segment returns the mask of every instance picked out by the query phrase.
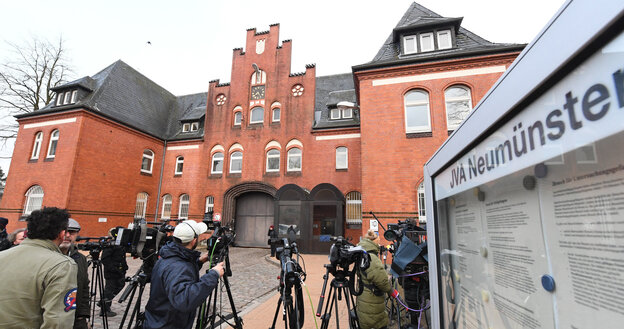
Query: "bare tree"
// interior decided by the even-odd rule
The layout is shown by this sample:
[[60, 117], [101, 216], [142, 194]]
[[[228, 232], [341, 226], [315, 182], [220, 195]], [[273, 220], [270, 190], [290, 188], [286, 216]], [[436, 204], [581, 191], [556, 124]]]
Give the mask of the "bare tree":
[[35, 38], [22, 44], [7, 42], [10, 49], [10, 55], [0, 66], [0, 141], [3, 145], [17, 137], [18, 125], [12, 116], [36, 111], [52, 101], [54, 95], [51, 89], [66, 82], [66, 76], [72, 72], [66, 58], [66, 50], [61, 37], [56, 44], [49, 41]]

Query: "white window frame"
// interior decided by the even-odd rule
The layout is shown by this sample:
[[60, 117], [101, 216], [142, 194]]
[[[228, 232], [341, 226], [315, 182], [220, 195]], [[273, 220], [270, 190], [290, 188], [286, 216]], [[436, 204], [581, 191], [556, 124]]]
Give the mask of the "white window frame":
[[337, 120], [341, 118], [341, 113], [340, 109], [336, 108], [330, 110], [330, 119], [333, 120]]
[[[281, 108], [279, 107], [277, 107], [272, 109], [272, 122], [280, 122], [281, 118]], [[276, 119], [276, 113], [278, 114]]]
[[[271, 149], [266, 152], [266, 172], [279, 172], [280, 170], [281, 165], [280, 160], [281, 152], [277, 149], [273, 148], [275, 149]], [[269, 159], [273, 159], [271, 158], [277, 158], [278, 162], [277, 163], [277, 168], [271, 169], [269, 167]], [[273, 151], [277, 151], [277, 155], [273, 154], [273, 155], [268, 154]]]
[[[407, 133], [424, 132], [431, 132], [431, 122], [430, 97], [428, 92], [422, 89], [412, 89], [406, 93], [404, 97], [405, 125], [406, 131]], [[414, 106], [425, 105], [426, 103], [427, 109], [426, 113], [427, 121], [427, 125], [415, 126], [408, 126], [408, 106]], [[414, 92], [418, 92], [423, 93], [427, 96], [425, 101], [423, 100], [407, 102], [407, 95]]]
[[35, 134], [35, 139], [33, 144], [33, 148], [30, 159], [38, 159], [43, 139], [43, 132], [40, 131]]
[[[250, 120], [249, 122], [250, 124], [263, 123], [264, 117], [264, 108], [259, 106], [255, 107], [250, 110]], [[258, 112], [259, 111], [263, 112], [260, 120], [254, 120], [253, 118], [254, 116], [254, 112]]]
[[[421, 33], [419, 36], [420, 50], [420, 52], [427, 52], [435, 50], [434, 39], [434, 37], [433, 32], [429, 32], [425, 33]], [[427, 39], [431, 41], [429, 42], [425, 42], [425, 38], [429, 38]]]
[[418, 206], [419, 222], [422, 223], [426, 223], [427, 219], [426, 218], [426, 207], [425, 196], [425, 192], [424, 181], [423, 183], [422, 181], [417, 190]]
[[24, 210], [23, 215], [30, 215], [32, 211], [42, 209], [44, 193], [42, 187], [38, 185], [33, 185], [35, 186], [31, 186], [25, 194], [26, 199], [25, 200]]
[[353, 109], [351, 108], [343, 108], [341, 112], [342, 116], [342, 118], [347, 119], [352, 118], [353, 114]]
[[170, 219], [171, 217], [172, 203], [172, 196], [169, 194], [165, 194], [162, 199], [162, 204], [161, 219]]
[[71, 98], [71, 93], [72, 92], [69, 91], [65, 92], [64, 103], [65, 104], [70, 104]]
[[182, 194], [179, 199], [179, 204], [178, 219], [188, 219], [190, 204], [190, 196], [187, 194]]
[[146, 212], [147, 204], [149, 196], [147, 192], [141, 192], [137, 194], [134, 218], [141, 218], [145, 219], [146, 217]]
[[[293, 172], [302, 171], [302, 149], [301, 149], [297, 147], [292, 147], [294, 148], [289, 149], [287, 153], [287, 171], [289, 172]], [[295, 157], [299, 157], [299, 167], [291, 167], [291, 163], [290, 159], [293, 158], [297, 158]], [[292, 154], [296, 151], [294, 150], [299, 150], [299, 154]]]
[[[141, 164], [141, 172], [152, 174], [154, 156], [154, 152], [148, 149], [145, 149], [143, 152]], [[149, 164], [149, 170], [143, 168], [143, 160], [146, 158], [150, 161]], [[152, 153], [150, 154], [144, 154], [147, 152]]]
[[[221, 174], [223, 173], [224, 161], [224, 154], [221, 152], [217, 152], [213, 154], [211, 164], [211, 174]], [[220, 160], [221, 162], [221, 170], [219, 171], [215, 171], [215, 162], [216, 160]], [[216, 157], [220, 155], [220, 158], [216, 158]]]
[[198, 131], [199, 127], [199, 123], [197, 122], [192, 122], [190, 128], [190, 130], [191, 132]]
[[360, 191], [353, 191], [348, 193], [345, 197], [346, 201], [346, 222], [349, 224], [361, 224], [362, 220], [362, 197]]
[[[242, 169], [243, 153], [242, 151], [235, 151], [230, 154], [229, 173], [242, 173]], [[239, 170], [233, 170], [232, 165], [234, 162], [234, 160], [240, 160], [241, 166], [240, 165], [241, 169]], [[235, 156], [238, 152], [241, 155], [239, 156]]]
[[211, 211], [214, 211], [214, 197], [212, 196], [207, 196], [206, 199], [205, 212], [203, 213], [207, 213]]
[[71, 104], [76, 103], [77, 99], [77, 90], [73, 90], [75, 91], [72, 91], [71, 98]]
[[184, 158], [183, 156], [180, 156], [176, 157], [175, 171], [175, 175], [182, 175], [183, 172]]
[[[450, 30], [440, 30], [442, 31], [437, 31], [437, 40], [438, 48], [439, 50], [448, 49], [452, 48], [452, 35]], [[448, 45], [443, 45], [443, 41], [446, 35], [448, 37]]]
[[[407, 36], [403, 36], [403, 46], [404, 54], [411, 54], [416, 53], [418, 52], [417, 37], [416, 35], [411, 35]], [[413, 46], [413, 51], [408, 51], [408, 47], [407, 46], [410, 42]]]
[[[449, 87], [444, 91], [445, 95], [445, 108], [447, 124], [447, 130], [456, 130], [461, 123], [455, 124], [451, 124], [449, 118], [449, 103], [455, 103], [467, 101], [469, 105], [470, 109], [468, 115], [472, 110], [472, 96], [470, 88], [463, 85], [454, 85]], [[467, 97], [461, 96], [463, 97], [448, 97], [446, 93], [455, 88], [462, 89], [467, 91]], [[466, 119], [463, 117], [462, 122]]]
[[184, 123], [182, 126], [182, 132], [189, 132], [190, 130], [190, 123]]
[[[348, 169], [348, 148], [344, 146], [341, 146], [336, 148], [336, 169]], [[344, 166], [339, 166], [339, 158], [341, 158], [341, 156], [344, 161]]]
[[236, 111], [234, 114], [234, 125], [236, 126], [240, 126], [242, 122], [242, 111]]
[[60, 106], [63, 105], [64, 93], [60, 92], [62, 93], [58, 93], [57, 96], [56, 106]]
[[[46, 158], [55, 158], [56, 150], [58, 146], [58, 142], [60, 134], [59, 130], [57, 129], [51, 132]], [[52, 152], [52, 147], [54, 144], [54, 153], [50, 153]]]

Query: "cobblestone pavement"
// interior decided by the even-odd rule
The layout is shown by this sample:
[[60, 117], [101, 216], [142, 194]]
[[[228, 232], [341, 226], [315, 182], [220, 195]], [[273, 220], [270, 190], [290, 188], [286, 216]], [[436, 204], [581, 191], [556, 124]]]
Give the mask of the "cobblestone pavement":
[[[235, 306], [240, 317], [247, 312], [261, 301], [274, 294], [278, 283], [279, 268], [277, 264], [268, 260], [269, 249], [255, 248], [246, 248], [230, 247], [230, 260], [233, 276], [228, 278]], [[108, 328], [120, 328], [123, 314], [129, 301], [122, 303], [118, 302], [123, 290], [115, 298], [111, 309], [118, 315], [108, 318]], [[126, 276], [133, 276], [141, 265], [141, 261], [128, 256], [127, 260], [129, 268]], [[224, 314], [229, 314], [229, 303], [227, 295], [223, 287], [222, 302]], [[143, 311], [149, 297], [149, 284], [147, 284], [141, 302], [141, 311]], [[103, 328], [102, 319], [98, 316], [99, 307], [95, 319], [94, 328]], [[127, 328], [130, 316], [129, 314], [122, 328]], [[203, 275], [206, 271], [207, 265], [199, 272]], [[91, 278], [91, 268], [89, 268], [89, 275]], [[135, 292], [138, 296], [138, 288]]]

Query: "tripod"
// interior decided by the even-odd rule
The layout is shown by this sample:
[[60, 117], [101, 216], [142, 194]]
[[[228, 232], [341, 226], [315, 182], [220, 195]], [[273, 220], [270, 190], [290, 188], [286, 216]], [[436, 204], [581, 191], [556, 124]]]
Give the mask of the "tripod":
[[[210, 294], [204, 303], [200, 307], [200, 311], [197, 318], [196, 325], [197, 329], [213, 328], [220, 325], [224, 322], [236, 329], [242, 329], [242, 319], [238, 316], [227, 277], [232, 275], [231, 269], [230, 267], [228, 247], [225, 247], [223, 252], [224, 256], [218, 257], [225, 260], [225, 274], [220, 278], [219, 283], [215, 289]], [[218, 293], [216, 291], [222, 285], [225, 287], [232, 313], [225, 316], [216, 310]], [[235, 325], [227, 321], [234, 317]], [[215, 323], [217, 317], [220, 317], [219, 321]]]
[[[280, 284], [279, 288], [280, 294], [280, 298], [278, 302], [271, 327], [268, 329], [274, 329], [280, 308], [283, 302], [284, 307], [283, 312], [284, 327], [290, 329], [300, 329], [304, 323], [303, 293], [301, 285], [301, 282], [305, 280], [306, 275], [298, 262], [293, 261], [292, 256], [293, 251], [297, 254], [297, 258], [300, 258], [296, 248], [296, 243], [289, 244], [287, 239], [283, 239], [285, 247], [277, 248], [276, 252], [280, 257], [281, 270], [280, 273]], [[293, 301], [292, 290], [294, 286], [296, 298], [293, 305]]]
[[[90, 288], [90, 292], [91, 318], [91, 327], [93, 327], [95, 319], [96, 304], [102, 305], [101, 306], [102, 310], [105, 310], [104, 285], [103, 271], [103, 267], [102, 263], [100, 259], [100, 255], [101, 249], [99, 248], [89, 250], [91, 258], [92, 270], [91, 280], [92, 284]], [[107, 311], [102, 312], [102, 324], [104, 329], [108, 329]], [[100, 298], [98, 303], [96, 303], [98, 294]]]
[[[126, 307], [120, 324], [119, 329], [123, 329], [124, 324], [129, 311], [134, 300], [135, 305], [132, 311], [128, 324], [128, 329], [137, 328], [142, 328], [142, 320], [140, 310], [142, 296], [144, 292], [146, 284], [149, 280], [149, 276], [154, 264], [156, 255], [150, 256], [146, 259], [138, 270], [131, 278], [127, 279], [129, 283], [119, 299], [119, 303], [123, 303], [129, 296], [130, 300]], [[139, 292], [135, 300], [134, 297], [138, 286], [139, 288]], [[134, 327], [132, 326], [135, 319], [136, 319], [136, 323]], [[149, 268], [149, 272], [145, 270]]]
[[[336, 315], [336, 329], [340, 328], [339, 324], [338, 309], [338, 300], [342, 300], [343, 293], [347, 306], [349, 321], [349, 329], [360, 329], [359, 321], [355, 309], [355, 301], [352, 293], [349, 287], [349, 281], [347, 275], [349, 269], [338, 269], [330, 264], [325, 264], [326, 269], [326, 273], [323, 277], [324, 281], [318, 306], [316, 315], [322, 319], [321, 329], [327, 329], [330, 321], [332, 310], [335, 305]], [[327, 284], [330, 272], [335, 276], [330, 285], [329, 296], [331, 296], [327, 301], [325, 305], [325, 313], [321, 316], [321, 311], [323, 304]]]

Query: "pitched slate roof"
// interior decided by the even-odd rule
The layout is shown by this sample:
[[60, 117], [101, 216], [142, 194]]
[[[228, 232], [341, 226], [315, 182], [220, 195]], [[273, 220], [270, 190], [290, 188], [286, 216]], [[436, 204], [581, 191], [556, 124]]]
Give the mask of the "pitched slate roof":
[[[80, 86], [91, 91], [82, 95], [76, 103], [59, 106], [55, 106], [54, 102], [35, 112], [17, 116], [19, 118], [29, 117], [81, 108], [104, 116], [164, 140], [172, 138], [180, 139], [178, 135], [181, 130], [180, 119], [201, 119], [199, 107], [203, 106], [205, 112], [206, 93], [202, 93], [177, 97], [143, 75], [122, 61], [118, 60], [93, 76], [79, 79], [55, 88], [55, 90], [60, 91], [76, 86]], [[182, 138], [193, 138], [193, 136], [187, 135]]]
[[[372, 68], [383, 67], [432, 61], [450, 58], [458, 58], [488, 53], [488, 54], [505, 52], [520, 51], [524, 48], [525, 44], [511, 44], [493, 43], [484, 39], [460, 26], [462, 18], [453, 18], [443, 17], [438, 14], [419, 4], [414, 2], [405, 13], [373, 59], [369, 62], [364, 64], [353, 66], [354, 71]], [[405, 55], [401, 54], [401, 41], [399, 37], [400, 33], [415, 29], [429, 28], [433, 28], [439, 26], [455, 26], [456, 30], [456, 47], [449, 49], [432, 51], [428, 52]]]
[[328, 119], [332, 108], [336, 108], [338, 103], [342, 101], [346, 101], [356, 104], [357, 101], [354, 86], [353, 75], [350, 73], [318, 77], [316, 77], [315, 106], [313, 129], [320, 129], [341, 128], [359, 126], [359, 112], [355, 108], [352, 119], [332, 120]]
[[[177, 97], [177, 105], [173, 111], [171, 112], [172, 116], [169, 121], [169, 125], [167, 135], [168, 140], [194, 139], [203, 137], [204, 133], [204, 118], [206, 111], [206, 105], [208, 92], [200, 93]], [[182, 125], [189, 122], [193, 122], [195, 121], [199, 122], [199, 130], [192, 132], [182, 132]]]

